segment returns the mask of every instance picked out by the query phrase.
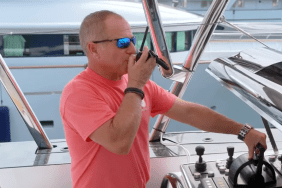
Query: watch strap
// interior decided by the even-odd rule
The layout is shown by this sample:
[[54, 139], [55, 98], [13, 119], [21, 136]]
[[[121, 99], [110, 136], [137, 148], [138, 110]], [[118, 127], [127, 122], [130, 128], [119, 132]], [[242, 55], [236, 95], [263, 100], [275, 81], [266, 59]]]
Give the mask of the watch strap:
[[251, 125], [247, 124], [245, 124], [240, 131], [238, 135], [238, 139], [244, 141], [245, 137], [249, 132], [252, 128], [253, 130], [253, 127]]
[[135, 93], [141, 97], [141, 99], [143, 99], [145, 95], [143, 91], [141, 89], [130, 87], [129, 87], [124, 90], [124, 94], [129, 93]]

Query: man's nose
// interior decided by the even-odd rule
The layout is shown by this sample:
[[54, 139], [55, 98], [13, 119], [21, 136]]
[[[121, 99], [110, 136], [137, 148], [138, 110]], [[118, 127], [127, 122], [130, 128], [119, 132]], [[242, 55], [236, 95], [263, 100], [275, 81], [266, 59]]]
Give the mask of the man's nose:
[[135, 54], [136, 52], [136, 50], [134, 45], [131, 41], [130, 44], [128, 48], [127, 49], [127, 53], [130, 54]]

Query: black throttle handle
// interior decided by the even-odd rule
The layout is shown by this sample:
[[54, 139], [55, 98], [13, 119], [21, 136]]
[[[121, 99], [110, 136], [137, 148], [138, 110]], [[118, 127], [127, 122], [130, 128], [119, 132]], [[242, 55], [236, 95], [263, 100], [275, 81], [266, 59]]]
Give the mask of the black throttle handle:
[[264, 156], [265, 148], [259, 143], [258, 143], [255, 149], [255, 151], [259, 151], [256, 153], [255, 154], [257, 161], [257, 168], [256, 175], [258, 175], [262, 174], [262, 168]]

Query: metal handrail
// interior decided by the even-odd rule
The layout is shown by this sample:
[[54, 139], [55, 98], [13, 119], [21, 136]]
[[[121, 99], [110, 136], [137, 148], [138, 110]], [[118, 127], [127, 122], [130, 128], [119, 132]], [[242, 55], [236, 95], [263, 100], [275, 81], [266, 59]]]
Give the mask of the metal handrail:
[[9, 69], [38, 69], [53, 68], [85, 68], [83, 69], [87, 68], [88, 64], [83, 64], [85, 65], [51, 65], [35, 66], [9, 66]]
[[[59, 68], [82, 68], [86, 69], [88, 65], [86, 64], [84, 65], [54, 65], [38, 66], [9, 66], [7, 67], [11, 70], [12, 69], [39, 69], [54, 68], [54, 69]], [[202, 60], [197, 63], [201, 64], [206, 64], [211, 63], [211, 60]], [[173, 65], [181, 65], [184, 63], [180, 62], [174, 62]]]
[[37, 118], [34, 113], [31, 107], [27, 101], [24, 95], [13, 76], [1, 55], [0, 53], [0, 79], [4, 87], [12, 100], [23, 119], [28, 129], [36, 143], [38, 147], [38, 149], [50, 149], [53, 147], [52, 146], [45, 132]]
[[[170, 92], [174, 94], [180, 98], [182, 97], [195, 70], [199, 60], [217, 25], [219, 19], [222, 14], [227, 6], [228, 0], [214, 0], [211, 5], [205, 16], [201, 25], [198, 29], [195, 36], [190, 52], [187, 57], [187, 60], [184, 62], [182, 67], [178, 67], [174, 66], [178, 70], [170, 79], [177, 80], [172, 84]], [[155, 124], [151, 132], [149, 141], [160, 141], [160, 135], [165, 132], [171, 119], [163, 115], [159, 115]]]
[[146, 17], [148, 25], [149, 25], [151, 38], [154, 46], [154, 48], [159, 57], [160, 58], [166, 63], [169, 68], [170, 69], [166, 70], [163, 68], [159, 66], [159, 69], [163, 77], [168, 78], [172, 75], [174, 74], [174, 69], [173, 69], [170, 56], [166, 41], [165, 34], [161, 20], [158, 8], [158, 4], [156, 0], [142, 0], [142, 3], [143, 7]]

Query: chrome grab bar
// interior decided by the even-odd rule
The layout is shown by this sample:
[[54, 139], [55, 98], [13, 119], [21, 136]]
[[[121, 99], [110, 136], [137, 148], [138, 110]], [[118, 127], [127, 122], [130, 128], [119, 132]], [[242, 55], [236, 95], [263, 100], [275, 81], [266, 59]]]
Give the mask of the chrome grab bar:
[[9, 69], [39, 69], [54, 68], [82, 68], [86, 69], [88, 65], [89, 64], [85, 64], [83, 65], [50, 65], [34, 66], [10, 66]]
[[[187, 57], [187, 60], [184, 62], [182, 67], [174, 66], [176, 74], [170, 77], [170, 79], [175, 80], [171, 87], [170, 92], [174, 94], [181, 99], [186, 89], [200, 58], [216, 27], [219, 20], [227, 5], [228, 0], [213, 0], [213, 1], [203, 20], [201, 25], [198, 29], [194, 38], [190, 52]], [[171, 119], [163, 115], [159, 115], [155, 124], [151, 132], [149, 141], [160, 141], [160, 134], [165, 132], [168, 126], [170, 120]], [[148, 13], [145, 11], [146, 15]]]
[[12, 100], [23, 119], [27, 127], [36, 143], [38, 147], [38, 149], [50, 149], [53, 147], [52, 146], [44, 130], [41, 125], [30, 106], [25, 97], [23, 93], [18, 85], [0, 53], [0, 79], [4, 87]]
[[174, 71], [172, 65], [170, 56], [165, 37], [165, 33], [163, 29], [162, 23], [160, 17], [158, 8], [158, 4], [156, 0], [142, 0], [143, 7], [146, 17], [148, 25], [149, 25], [151, 38], [156, 52], [159, 57], [160, 58], [166, 63], [170, 70], [166, 70], [160, 66], [159, 65], [159, 69], [163, 77], [168, 78], [173, 75]]

